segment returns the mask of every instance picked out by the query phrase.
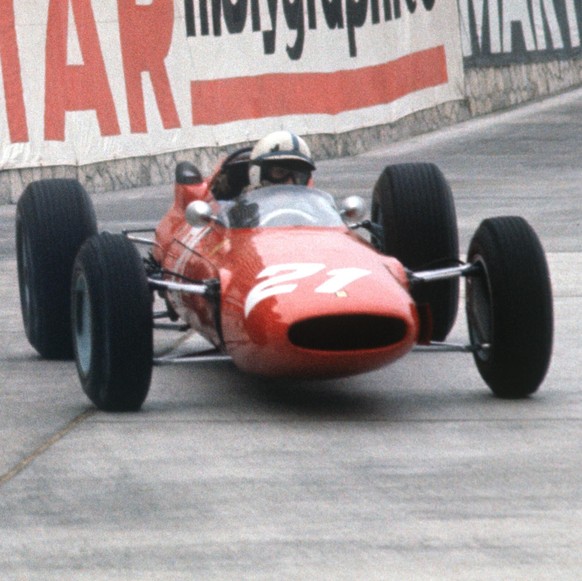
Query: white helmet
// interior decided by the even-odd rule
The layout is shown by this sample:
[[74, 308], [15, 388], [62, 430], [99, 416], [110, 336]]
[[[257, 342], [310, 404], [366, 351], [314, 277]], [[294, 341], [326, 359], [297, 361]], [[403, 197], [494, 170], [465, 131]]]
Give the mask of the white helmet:
[[250, 185], [256, 187], [267, 184], [286, 183], [290, 178], [294, 184], [307, 185], [315, 166], [308, 145], [302, 138], [289, 131], [281, 130], [269, 134], [258, 141], [255, 145], [250, 155], [249, 176]]

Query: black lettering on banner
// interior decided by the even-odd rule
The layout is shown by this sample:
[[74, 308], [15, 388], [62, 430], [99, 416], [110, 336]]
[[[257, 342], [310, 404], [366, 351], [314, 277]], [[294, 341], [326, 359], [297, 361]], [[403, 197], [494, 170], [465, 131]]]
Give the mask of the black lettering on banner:
[[224, 20], [229, 34], [239, 34], [244, 30], [246, 23], [248, 0], [234, 0], [234, 3], [229, 0], [222, 0], [222, 6], [224, 13]]
[[581, 44], [582, 28], [582, 0], [530, 0], [518, 4], [513, 0], [459, 0], [461, 19], [461, 28], [465, 36], [463, 44], [465, 67], [500, 65], [575, 58], [582, 54]]
[[368, 0], [346, 0], [346, 17], [348, 33], [349, 53], [351, 57], [355, 57], [357, 53], [355, 37], [355, 28], [362, 27], [366, 20], [368, 4]]
[[282, 0], [284, 13], [286, 22], [290, 30], [297, 32], [296, 40], [293, 46], [287, 46], [287, 54], [291, 60], [297, 60], [301, 57], [303, 49], [305, 36], [303, 4], [301, 0]]
[[[193, 37], [197, 36], [195, 21], [195, 15], [194, 0], [185, 0], [185, 8], [186, 32], [188, 37]], [[207, 0], [199, 0], [198, 4], [200, 16], [200, 34], [206, 37], [209, 33]]]
[[268, 0], [268, 4], [269, 14], [271, 22], [271, 29], [263, 32], [263, 36], [264, 54], [267, 55], [274, 54], [275, 52], [276, 31], [277, 19], [277, 0]]
[[261, 30], [260, 16], [259, 1], [257, 0], [251, 0], [252, 25], [252, 31], [257, 32]]
[[[365, 26], [368, 21], [373, 26], [381, 23], [381, 5], [383, 10], [383, 21], [388, 22], [400, 19], [404, 8], [411, 15], [418, 14], [421, 5], [427, 11], [432, 11], [437, 0], [380, 0], [349, 0], [184, 0], [184, 10], [187, 37], [210, 36], [221, 37], [225, 28], [227, 34], [232, 35], [243, 33], [249, 26], [252, 32], [262, 33], [264, 55], [271, 55], [275, 53], [276, 47], [279, 1], [283, 12], [285, 24], [288, 30], [296, 33], [294, 44], [286, 46], [287, 56], [292, 60], [298, 60], [302, 57], [305, 44], [306, 26], [310, 30], [316, 30], [319, 24], [325, 26], [331, 31], [347, 28], [348, 52], [351, 57], [357, 57], [357, 45], [356, 30]], [[318, 6], [324, 18], [318, 22]], [[558, 2], [565, 1], [582, 2], [582, 0], [554, 0]], [[478, 2], [499, 1], [497, 0], [474, 0]], [[458, 0], [462, 2], [473, 2], [473, 0]]]
[[379, 9], [379, 5], [378, 0], [371, 0], [371, 14], [372, 24], [378, 24], [380, 20]]
[[219, 37], [222, 33], [221, 26], [221, 10], [222, 0], [211, 0], [212, 9], [212, 13], [213, 33], [215, 37]]
[[401, 9], [400, 0], [393, 0], [393, 10], [394, 18], [397, 19], [401, 18]]
[[317, 27], [316, 13], [316, 9], [315, 0], [307, 0], [308, 14], [308, 25], [309, 29], [315, 30]]
[[186, 0], [185, 5], [186, 32], [188, 37], [196, 36], [195, 24], [194, 19], [194, 7], [193, 2]]
[[338, 28], [343, 30], [344, 24], [343, 17], [342, 0], [321, 0], [324, 15], [327, 26], [331, 30]]

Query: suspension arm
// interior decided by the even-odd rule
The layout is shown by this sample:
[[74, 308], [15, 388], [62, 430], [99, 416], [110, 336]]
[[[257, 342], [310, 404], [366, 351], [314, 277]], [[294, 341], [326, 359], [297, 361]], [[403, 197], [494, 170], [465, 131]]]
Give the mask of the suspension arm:
[[480, 270], [479, 266], [472, 264], [459, 265], [459, 266], [436, 269], [415, 272], [409, 271], [408, 276], [411, 284], [424, 283], [470, 276], [477, 274]]

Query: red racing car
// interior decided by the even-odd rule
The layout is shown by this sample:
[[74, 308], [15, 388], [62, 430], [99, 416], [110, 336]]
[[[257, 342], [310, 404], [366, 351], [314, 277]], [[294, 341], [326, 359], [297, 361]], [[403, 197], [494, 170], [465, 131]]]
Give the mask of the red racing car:
[[[545, 377], [551, 359], [553, 326], [551, 285], [545, 255], [536, 233], [522, 217], [499, 217], [483, 220], [470, 243], [466, 262], [460, 262], [455, 209], [450, 187], [436, 165], [419, 163], [386, 166], [374, 187], [370, 220], [364, 218], [363, 199], [352, 196], [337, 204], [331, 195], [311, 186], [279, 185], [246, 191], [249, 149], [235, 151], [205, 180], [189, 162], [177, 164], [174, 202], [154, 232], [127, 231], [122, 234], [99, 233], [90, 197], [76, 180], [43, 180], [30, 183], [18, 201], [16, 224], [18, 274], [23, 320], [28, 340], [43, 358], [74, 358], [84, 391], [99, 409], [115, 411], [139, 410], [147, 395], [154, 363], [230, 358], [242, 371], [267, 377], [328, 378], [364, 373], [388, 365], [418, 346], [471, 352], [481, 375], [494, 393], [503, 398], [521, 398], [535, 392]], [[208, 342], [208, 349], [190, 354], [155, 354], [153, 329], [173, 327], [180, 333], [197, 332]], [[469, 335], [466, 345], [445, 343], [457, 316], [460, 278], [466, 279], [465, 301]]]

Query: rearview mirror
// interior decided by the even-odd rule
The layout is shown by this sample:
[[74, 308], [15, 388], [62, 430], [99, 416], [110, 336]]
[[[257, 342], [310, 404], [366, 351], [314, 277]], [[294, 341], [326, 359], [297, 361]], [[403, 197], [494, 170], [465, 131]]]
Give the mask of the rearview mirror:
[[344, 220], [352, 223], [360, 221], [365, 215], [366, 209], [366, 205], [363, 199], [360, 196], [354, 195], [343, 199], [340, 206], [340, 214]]
[[187, 205], [185, 212], [185, 219], [192, 227], [201, 227], [215, 220], [215, 216], [213, 216], [211, 207], [208, 203], [201, 200], [196, 200]]

